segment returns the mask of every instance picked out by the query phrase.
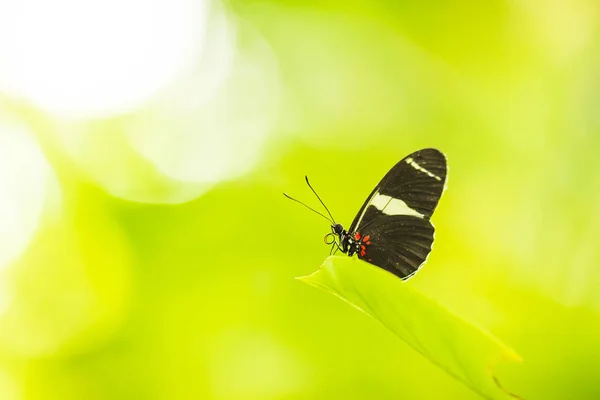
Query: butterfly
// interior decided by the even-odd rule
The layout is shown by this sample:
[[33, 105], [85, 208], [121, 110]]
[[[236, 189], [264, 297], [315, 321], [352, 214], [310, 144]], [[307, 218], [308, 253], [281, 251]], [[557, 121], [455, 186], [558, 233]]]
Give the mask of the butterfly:
[[328, 220], [331, 225], [331, 232], [325, 235], [324, 241], [332, 247], [332, 252], [340, 251], [350, 256], [357, 255], [358, 258], [390, 272], [405, 280], [411, 277], [424, 265], [431, 250], [434, 239], [434, 227], [430, 219], [445, 188], [447, 173], [447, 162], [443, 153], [436, 149], [426, 148], [409, 154], [394, 165], [370, 193], [347, 230], [341, 224], [337, 223], [306, 177], [307, 184], [325, 208], [329, 217], [284, 193], [286, 197], [303, 205]]

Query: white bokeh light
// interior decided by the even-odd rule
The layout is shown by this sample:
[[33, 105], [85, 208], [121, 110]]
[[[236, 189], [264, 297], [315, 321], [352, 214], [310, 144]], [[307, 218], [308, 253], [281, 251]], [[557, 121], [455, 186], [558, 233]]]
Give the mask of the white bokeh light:
[[[236, 177], [251, 168], [259, 157], [276, 119], [279, 96], [279, 84], [277, 63], [271, 49], [258, 33], [238, 22], [238, 28], [246, 39], [245, 51], [237, 54], [229, 76], [218, 88], [207, 86], [206, 73], [199, 73], [177, 86], [150, 105], [150, 112], [129, 125], [127, 131], [133, 145], [143, 156], [149, 160], [164, 174], [176, 180], [211, 184]], [[207, 88], [214, 92], [209, 101], [202, 94]]]
[[0, 90], [30, 102], [46, 111], [58, 116], [71, 118], [104, 117], [129, 111], [139, 106], [178, 75], [201, 50], [207, 13], [206, 0], [156, 0], [149, 2], [142, 0], [97, 0], [93, 1], [59, 0], [49, 2], [42, 0], [0, 1]]
[[182, 203], [198, 197], [223, 180], [234, 179], [252, 168], [259, 158], [276, 120], [279, 95], [279, 76], [277, 62], [270, 47], [259, 33], [248, 24], [229, 16], [215, 5], [207, 22], [202, 54], [190, 65], [188, 70], [160, 91], [137, 110], [119, 118], [90, 121], [58, 121], [54, 130], [61, 146], [85, 173], [113, 196], [144, 203]]
[[37, 228], [39, 220], [45, 206], [49, 185], [56, 182], [51, 169], [40, 149], [24, 126], [0, 122], [0, 268], [17, 259], [21, 253], [25, 250]]

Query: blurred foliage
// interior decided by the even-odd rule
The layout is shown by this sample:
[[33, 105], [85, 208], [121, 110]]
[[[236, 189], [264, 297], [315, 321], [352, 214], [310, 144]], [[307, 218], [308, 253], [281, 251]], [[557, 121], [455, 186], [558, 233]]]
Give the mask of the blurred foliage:
[[419, 353], [486, 399], [496, 400], [521, 398], [503, 388], [494, 373], [494, 368], [502, 361], [518, 362], [523, 360], [517, 354], [492, 335], [456, 315], [386, 271], [357, 259], [344, 256], [329, 256], [319, 269], [312, 274], [298, 279], [336, 296], [376, 319]]
[[[12, 116], [32, 132], [52, 168], [46, 204], [37, 231], [22, 256], [0, 270], [0, 399], [267, 399], [476, 399], [480, 397], [440, 370], [369, 317], [294, 280], [322, 263], [329, 250], [321, 241], [329, 226], [280, 195], [284, 191], [315, 205], [302, 179], [306, 173], [337, 219], [348, 224], [374, 185], [402, 156], [423, 147], [437, 147], [447, 155], [450, 167], [448, 187], [434, 216], [436, 243], [427, 264], [409, 284], [500, 337], [524, 358], [523, 364], [497, 370], [504, 386], [527, 399], [600, 399], [600, 297], [599, 286], [600, 186], [600, 5], [592, 0], [511, 2], [313, 1], [232, 0], [226, 4], [231, 23], [248, 28], [238, 30], [238, 53], [254, 55], [258, 36], [270, 56], [250, 58], [263, 75], [250, 74], [270, 96], [274, 83], [263, 76], [276, 61], [278, 107], [227, 114], [241, 138], [254, 113], [273, 119], [257, 162], [242, 174], [224, 177], [208, 163], [204, 168], [218, 178], [198, 188], [178, 176], [170, 176], [137, 152], [127, 129], [146, 130], [155, 117], [169, 136], [177, 129], [178, 113], [160, 109], [174, 97], [181, 109], [194, 115], [195, 109], [176, 96], [155, 93], [162, 100], [142, 110], [91, 120], [67, 121], [42, 111], [22, 98], [0, 97], [0, 124]], [[226, 98], [261, 103], [264, 93], [252, 85]], [[232, 160], [249, 145], [232, 134], [223, 150]], [[184, 112], [187, 131], [212, 138], [215, 134]], [[221, 153], [212, 151], [203, 156], [209, 161]]]

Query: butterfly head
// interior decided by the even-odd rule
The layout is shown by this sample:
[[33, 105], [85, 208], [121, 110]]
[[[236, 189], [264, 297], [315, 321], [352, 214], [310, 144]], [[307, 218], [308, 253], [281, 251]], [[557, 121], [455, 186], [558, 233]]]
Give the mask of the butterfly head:
[[325, 243], [329, 245], [335, 243], [336, 241], [336, 236], [341, 238], [345, 231], [342, 225], [337, 223], [332, 225], [331, 226], [331, 232], [325, 235], [324, 240]]
[[332, 230], [332, 233], [339, 235], [344, 231], [344, 229], [342, 225], [338, 223], [335, 224], [331, 226]]

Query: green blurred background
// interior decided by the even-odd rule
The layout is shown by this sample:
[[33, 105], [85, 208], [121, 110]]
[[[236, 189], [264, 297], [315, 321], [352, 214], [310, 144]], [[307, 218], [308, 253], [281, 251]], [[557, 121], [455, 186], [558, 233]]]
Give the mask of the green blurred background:
[[427, 265], [410, 283], [451, 309], [493, 332], [523, 356], [523, 364], [501, 366], [497, 372], [505, 387], [528, 399], [600, 399], [600, 207], [600, 4], [594, 0], [554, 1], [256, 1], [204, 2], [200, 0], [96, 2], [26, 0], [3, 2], [0, 6], [0, 399], [478, 399], [477, 395], [428, 362], [376, 322], [337, 299], [292, 279], [313, 272], [329, 253], [321, 238], [330, 230], [326, 222], [282, 197], [283, 190], [316, 206], [303, 178], [307, 174], [338, 220], [348, 224], [374, 185], [403, 156], [422, 147], [436, 147], [446, 153], [450, 166], [448, 187], [433, 218], [437, 228], [436, 243]]

